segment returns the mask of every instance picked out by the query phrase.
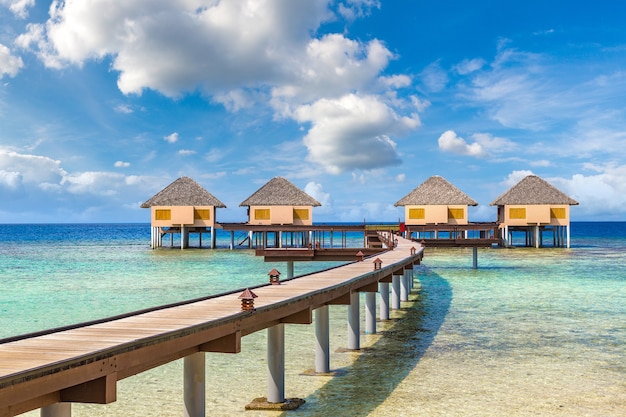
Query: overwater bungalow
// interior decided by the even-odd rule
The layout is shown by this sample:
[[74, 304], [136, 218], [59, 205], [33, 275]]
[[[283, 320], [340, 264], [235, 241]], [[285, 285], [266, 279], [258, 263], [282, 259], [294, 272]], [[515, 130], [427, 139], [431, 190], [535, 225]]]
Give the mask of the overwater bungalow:
[[534, 175], [529, 175], [493, 201], [490, 205], [497, 206], [497, 215], [500, 231], [501, 244], [505, 246], [513, 246], [513, 232], [522, 232], [525, 236], [525, 245], [539, 247], [543, 245], [543, 233], [551, 230], [555, 247], [570, 247], [570, 206], [580, 204], [575, 200], [571, 198], [543, 179]]
[[468, 207], [477, 205], [478, 203], [441, 176], [432, 176], [394, 204], [396, 207], [403, 206], [405, 211], [405, 224], [408, 236], [414, 231], [419, 234], [425, 233], [428, 228], [436, 236], [440, 227], [426, 227], [429, 226], [456, 226], [468, 224]]
[[216, 236], [214, 230], [216, 223], [216, 208], [223, 208], [227, 206], [192, 179], [188, 177], [180, 177], [141, 205], [141, 208], [151, 208], [151, 245], [153, 249], [162, 246], [162, 237], [169, 234], [173, 244], [173, 234], [180, 233], [181, 249], [189, 247], [189, 233], [199, 233], [200, 247], [202, 243], [202, 234], [209, 232], [211, 236], [211, 248], [215, 247]]
[[312, 207], [321, 206], [321, 204], [315, 199], [283, 177], [275, 177], [264, 185], [241, 203], [240, 206], [244, 207], [248, 207], [248, 224], [255, 225], [312, 225], [313, 221], [312, 211]]

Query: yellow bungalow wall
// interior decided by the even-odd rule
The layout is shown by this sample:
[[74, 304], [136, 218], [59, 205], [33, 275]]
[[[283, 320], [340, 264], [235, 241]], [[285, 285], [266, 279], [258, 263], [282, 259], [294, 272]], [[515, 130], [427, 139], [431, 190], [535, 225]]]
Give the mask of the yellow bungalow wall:
[[405, 206], [405, 225], [447, 224], [458, 225], [464, 225], [468, 224], [468, 206], [464, 205], [425, 205], [421, 206], [411, 205]]
[[248, 223], [258, 225], [284, 224], [295, 225], [312, 225], [312, 206], [250, 206], [249, 211], [249, 218]]
[[502, 226], [521, 226], [538, 225], [565, 226], [570, 224], [570, 205], [506, 205], [498, 207], [498, 219]]
[[[189, 227], [213, 227], [215, 224], [215, 206], [153, 206], [151, 209], [151, 225], [154, 227], [166, 227], [179, 226], [183, 225]], [[206, 218], [207, 213], [209, 218]]]

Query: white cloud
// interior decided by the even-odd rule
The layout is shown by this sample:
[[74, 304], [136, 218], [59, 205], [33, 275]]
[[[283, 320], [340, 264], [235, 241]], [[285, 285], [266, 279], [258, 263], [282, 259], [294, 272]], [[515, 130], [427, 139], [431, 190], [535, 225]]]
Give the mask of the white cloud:
[[120, 161], [116, 161], [114, 164], [115, 167], [118, 168], [125, 168], [130, 166], [130, 163], [128, 162]]
[[476, 133], [471, 136], [476, 142], [476, 143], [480, 145], [482, 149], [491, 154], [498, 154], [506, 152], [514, 151], [518, 149], [518, 145], [511, 141], [505, 138], [499, 137], [495, 137], [488, 133]]
[[222, 159], [223, 155], [224, 155], [224, 151], [216, 148], [214, 148], [210, 150], [205, 154], [205, 158], [208, 162], [213, 163], [217, 162]]
[[28, 8], [35, 6], [35, 0], [0, 0], [0, 5], [3, 5], [9, 8], [10, 11], [15, 15], [20, 18], [26, 18], [28, 15]]
[[309, 152], [308, 159], [325, 167], [328, 172], [335, 174], [354, 169], [370, 170], [376, 168], [399, 164], [400, 160], [396, 150], [396, 143], [387, 135], [391, 134], [402, 135], [420, 125], [418, 115], [400, 116], [375, 96], [362, 97], [352, 94], [337, 99], [321, 99], [310, 105], [302, 106], [295, 111], [295, 119], [302, 123], [309, 122], [313, 125], [304, 138], [304, 142]]
[[60, 161], [43, 156], [19, 153], [0, 149], [0, 171], [7, 173], [11, 173], [12, 181], [17, 181], [18, 176], [22, 183], [32, 183], [36, 184], [43, 183], [58, 183], [66, 173], [60, 166]]
[[131, 106], [126, 104], [122, 104], [115, 106], [114, 109], [116, 112], [126, 114], [132, 114], [133, 112], [133, 110]]
[[530, 175], [535, 175], [532, 171], [526, 170], [518, 170], [510, 173], [507, 177], [501, 184], [507, 188], [510, 188], [520, 182], [521, 180]]
[[0, 185], [4, 186], [11, 189], [15, 189], [19, 187], [22, 181], [22, 177], [19, 172], [11, 171], [0, 170]]
[[420, 73], [420, 77], [422, 82], [427, 90], [434, 92], [438, 92], [443, 90], [448, 83], [449, 79], [447, 74], [445, 70], [440, 66], [439, 62], [434, 62], [429, 65]]
[[12, 77], [16, 76], [19, 71], [24, 65], [22, 60], [20, 57], [12, 55], [10, 49], [4, 45], [0, 43], [0, 79], [5, 75]]
[[462, 61], [458, 64], [453, 67], [453, 70], [462, 75], [466, 75], [472, 73], [481, 69], [485, 66], [486, 62], [480, 58], [475, 58], [473, 59], [467, 59]]
[[194, 150], [182, 149], [178, 151], [178, 154], [184, 156], [192, 155], [196, 154], [196, 151]]
[[[118, 86], [123, 94], [141, 94], [144, 89], [152, 89], [170, 97], [178, 97], [190, 91], [200, 91], [213, 101], [223, 104], [229, 111], [236, 111], [255, 105], [269, 103], [276, 117], [292, 118], [300, 122], [311, 122], [311, 130], [304, 136], [310, 160], [323, 165], [328, 171], [337, 173], [350, 169], [370, 169], [399, 163], [394, 137], [420, 125], [417, 114], [399, 115], [399, 110], [420, 111], [429, 104], [414, 97], [399, 99], [394, 89], [408, 88], [412, 81], [408, 75], [383, 73], [390, 61], [397, 58], [380, 40], [358, 41], [338, 33], [328, 33], [318, 37], [314, 36], [322, 24], [337, 19], [328, 0], [297, 2], [290, 0], [245, 0], [222, 2], [211, 0], [154, 0], [147, 9], [143, 0], [83, 0], [79, 2], [54, 2], [50, 10], [50, 18], [44, 25], [29, 25], [27, 31], [15, 42], [22, 47], [33, 49], [44, 63], [53, 68], [75, 65], [80, 66], [89, 60], [111, 59], [111, 70], [118, 72]], [[381, 6], [377, 0], [348, 0], [336, 7], [353, 17], [366, 16], [372, 8]], [[163, 138], [170, 143], [178, 142], [178, 134], [174, 133]], [[117, 111], [127, 112], [130, 108], [118, 106]], [[358, 108], [373, 103], [375, 109]]]
[[331, 197], [329, 193], [324, 192], [323, 187], [321, 184], [313, 182], [308, 182], [304, 188], [304, 192], [305, 192], [318, 201], [326, 210], [323, 211], [330, 211], [328, 210], [332, 205]]
[[367, 16], [372, 8], [380, 8], [380, 1], [376, 0], [348, 0], [344, 3], [339, 3], [338, 8], [339, 14], [349, 21], [354, 20], [359, 17]]
[[179, 134], [176, 132], [175, 132], [162, 138], [167, 142], [172, 144], [177, 142], [179, 138]]
[[460, 137], [452, 130], [448, 130], [441, 135], [438, 139], [438, 145], [441, 150], [445, 152], [449, 152], [461, 155], [480, 157], [486, 156], [486, 152], [484, 148], [480, 143], [476, 142], [469, 144], [466, 142], [464, 138]]
[[579, 202], [579, 206], [574, 209], [576, 213], [580, 213], [584, 216], [589, 217], [593, 216], [594, 220], [616, 220], [623, 219], [626, 214], [626, 181], [626, 165], [620, 165], [612, 163], [592, 167], [596, 173], [591, 175], [575, 174], [569, 179], [561, 178], [545, 178], [552, 184]]
[[396, 181], [399, 182], [404, 182], [406, 179], [406, 174], [402, 173], [403, 174], [398, 174], [396, 177]]

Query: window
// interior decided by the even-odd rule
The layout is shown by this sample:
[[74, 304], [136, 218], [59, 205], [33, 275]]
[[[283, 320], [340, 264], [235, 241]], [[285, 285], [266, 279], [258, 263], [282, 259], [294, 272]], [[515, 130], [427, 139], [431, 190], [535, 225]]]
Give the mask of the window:
[[423, 208], [413, 208], [409, 209], [409, 219], [425, 219], [425, 209]]
[[562, 207], [560, 208], [556, 207], [550, 208], [551, 218], [556, 219], [565, 219], [566, 217], [566, 209]]
[[309, 210], [307, 209], [294, 209], [293, 211], [293, 215], [294, 219], [301, 220], [309, 220]]
[[270, 209], [255, 209], [254, 212], [254, 219], [257, 220], [269, 220], [270, 218]]
[[448, 208], [448, 218], [450, 219], [454, 219], [458, 220], [460, 219], [464, 219], [465, 217], [464, 209], [460, 208]]
[[509, 218], [512, 219], [526, 219], [526, 208], [510, 208], [509, 211]]
[[210, 220], [211, 218], [211, 210], [209, 209], [194, 209], [194, 220]]
[[169, 209], [156, 209], [155, 212], [155, 220], [171, 220], [171, 210]]

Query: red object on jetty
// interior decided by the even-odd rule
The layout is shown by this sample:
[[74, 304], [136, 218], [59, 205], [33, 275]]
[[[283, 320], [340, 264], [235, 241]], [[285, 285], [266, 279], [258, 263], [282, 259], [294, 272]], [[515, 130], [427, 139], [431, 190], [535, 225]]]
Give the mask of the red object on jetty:
[[254, 310], [254, 298], [258, 297], [254, 292], [247, 288], [241, 293], [241, 295], [237, 298], [241, 299], [241, 307], [242, 311], [249, 311]]
[[280, 283], [279, 279], [280, 273], [277, 269], [274, 268], [268, 273], [269, 277], [269, 282], [273, 285], [279, 285]]
[[416, 253], [416, 249], [415, 247], [411, 247], [410, 252], [411, 255], [415, 255]]
[[355, 255], [357, 256], [357, 260], [358, 262], [362, 262], [363, 261], [363, 257], [364, 255], [362, 251], [360, 251]]
[[382, 262], [383, 261], [379, 259], [381, 258], [377, 258], [373, 261], [374, 265], [374, 270], [380, 270], [381, 268]]

